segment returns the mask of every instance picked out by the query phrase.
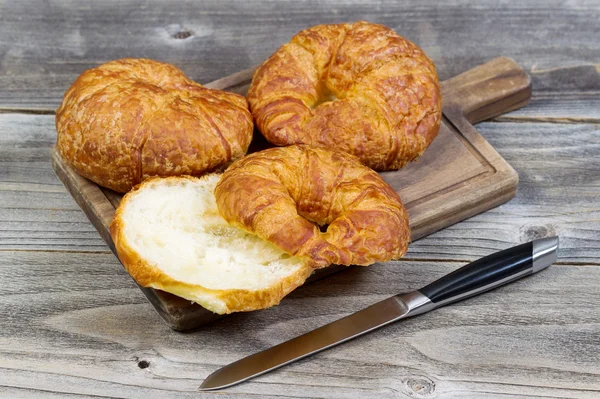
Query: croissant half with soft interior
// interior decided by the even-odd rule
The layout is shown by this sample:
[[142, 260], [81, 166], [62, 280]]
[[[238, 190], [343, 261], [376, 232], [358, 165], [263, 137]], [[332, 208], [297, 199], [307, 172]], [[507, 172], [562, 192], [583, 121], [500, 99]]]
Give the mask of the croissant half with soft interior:
[[213, 312], [221, 314], [266, 308], [277, 304], [284, 296], [303, 283], [313, 270], [308, 257], [292, 256], [268, 241], [248, 232], [229, 225], [219, 214], [213, 191], [220, 178], [219, 174], [210, 174], [199, 178], [187, 177], [150, 178], [136, 187], [123, 197], [110, 227], [111, 234], [120, 260], [128, 272], [140, 285], [162, 290], [190, 300]]
[[252, 138], [253, 124], [245, 98], [236, 94], [206, 88], [188, 78], [182, 71], [172, 65], [145, 59], [120, 59], [83, 72], [67, 91], [56, 115], [57, 147], [63, 159], [80, 174], [100, 185], [121, 192], [126, 192], [149, 176], [198, 175], [224, 167], [245, 154]]
[[376, 170], [391, 170], [400, 168], [423, 153], [438, 133], [441, 119], [441, 91], [434, 64], [419, 47], [382, 25], [361, 21], [354, 23], [320, 25], [301, 31], [266, 60], [255, 73], [247, 96], [256, 125], [268, 141], [279, 146], [302, 143], [342, 150], [355, 155], [366, 165]]

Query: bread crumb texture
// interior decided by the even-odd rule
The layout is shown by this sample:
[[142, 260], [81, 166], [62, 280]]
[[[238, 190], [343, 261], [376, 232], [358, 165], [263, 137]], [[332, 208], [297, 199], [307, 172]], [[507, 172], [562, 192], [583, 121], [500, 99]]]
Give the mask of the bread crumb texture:
[[111, 225], [111, 231], [119, 257], [128, 271], [140, 285], [163, 290], [198, 303], [202, 306], [218, 314], [260, 309], [275, 305], [286, 295], [306, 280], [312, 269], [304, 257], [290, 255], [270, 242], [243, 230], [229, 225], [220, 215], [215, 200], [214, 189], [220, 178], [219, 174], [211, 174], [201, 178], [181, 177], [157, 178], [146, 181], [124, 197]]

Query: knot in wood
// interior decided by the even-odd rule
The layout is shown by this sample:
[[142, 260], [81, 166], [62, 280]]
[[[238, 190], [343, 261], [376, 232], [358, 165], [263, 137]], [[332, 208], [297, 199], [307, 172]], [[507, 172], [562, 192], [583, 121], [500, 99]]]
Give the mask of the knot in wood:
[[169, 37], [176, 40], [183, 40], [187, 39], [191, 37], [195, 34], [194, 30], [180, 24], [174, 23], [176, 24], [171, 24], [165, 27], [165, 30]]
[[145, 369], [145, 368], [149, 367], [150, 363], [149, 361], [143, 360], [138, 362], [138, 367], [141, 369]]
[[191, 32], [187, 30], [183, 30], [175, 33], [171, 36], [175, 39], [186, 39], [192, 36], [192, 32]]
[[407, 392], [410, 396], [418, 398], [432, 398], [435, 390], [435, 383], [430, 379], [423, 376], [419, 376], [407, 379], [405, 383]]
[[534, 240], [556, 235], [555, 227], [551, 225], [525, 225], [520, 227], [520, 238], [521, 242], [528, 242]]

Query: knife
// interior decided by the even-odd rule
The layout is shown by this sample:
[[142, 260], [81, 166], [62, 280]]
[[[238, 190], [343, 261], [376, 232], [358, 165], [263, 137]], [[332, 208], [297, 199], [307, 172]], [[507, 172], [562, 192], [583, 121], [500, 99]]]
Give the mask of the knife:
[[426, 286], [415, 291], [391, 297], [355, 313], [300, 336], [225, 366], [209, 375], [201, 385], [200, 390], [215, 390], [229, 387], [352, 339], [399, 320], [414, 316], [487, 291], [514, 281], [520, 278], [537, 272], [549, 266], [557, 260], [558, 237], [554, 236], [525, 243], [490, 255], [464, 266]]

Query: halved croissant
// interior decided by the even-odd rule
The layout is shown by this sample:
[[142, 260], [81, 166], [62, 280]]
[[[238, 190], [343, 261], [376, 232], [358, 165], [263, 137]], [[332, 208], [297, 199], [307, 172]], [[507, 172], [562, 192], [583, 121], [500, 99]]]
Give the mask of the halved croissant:
[[213, 191], [221, 175], [211, 174], [196, 178], [186, 176], [148, 179], [124, 196], [109, 227], [119, 258], [129, 273], [140, 285], [166, 291], [195, 302], [213, 312], [220, 314], [261, 309], [276, 305], [286, 295], [304, 282], [312, 271], [309, 258], [289, 255], [274, 245], [242, 230], [231, 226], [219, 215]]

